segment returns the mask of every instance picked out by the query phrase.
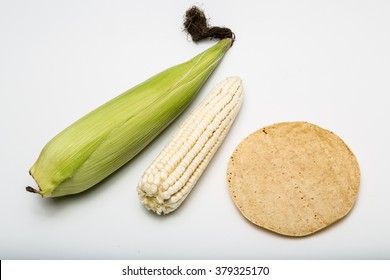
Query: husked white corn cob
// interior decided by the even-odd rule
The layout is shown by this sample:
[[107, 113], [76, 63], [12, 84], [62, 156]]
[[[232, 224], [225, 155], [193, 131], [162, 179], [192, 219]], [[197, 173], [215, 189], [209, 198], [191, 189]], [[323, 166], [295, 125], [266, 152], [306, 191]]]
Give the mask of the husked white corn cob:
[[137, 189], [140, 199], [147, 209], [151, 210], [160, 215], [169, 213], [175, 210], [181, 204], [191, 191], [228, 132], [241, 106], [243, 95], [242, 82], [239, 77], [229, 77], [216, 85], [211, 92], [183, 123], [160, 154], [145, 172], [140, 181]]

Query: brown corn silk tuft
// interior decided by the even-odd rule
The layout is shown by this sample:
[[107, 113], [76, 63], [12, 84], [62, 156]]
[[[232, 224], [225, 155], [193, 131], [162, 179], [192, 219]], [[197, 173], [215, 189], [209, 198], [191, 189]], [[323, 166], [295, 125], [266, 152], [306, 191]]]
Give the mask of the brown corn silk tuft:
[[194, 42], [197, 42], [206, 39], [216, 39], [223, 40], [221, 39], [231, 38], [234, 43], [235, 36], [233, 32], [229, 28], [223, 27], [218, 27], [210, 26], [206, 17], [203, 11], [197, 7], [195, 5], [186, 11], [184, 23], [184, 27], [185, 31], [189, 34]]

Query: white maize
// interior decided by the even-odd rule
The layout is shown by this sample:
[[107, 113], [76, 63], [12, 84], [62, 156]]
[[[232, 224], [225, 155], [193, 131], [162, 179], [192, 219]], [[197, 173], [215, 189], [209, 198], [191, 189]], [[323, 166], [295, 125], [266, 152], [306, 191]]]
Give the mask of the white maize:
[[140, 181], [137, 190], [141, 201], [147, 209], [159, 214], [167, 214], [178, 208], [191, 191], [228, 132], [240, 108], [243, 97], [242, 80], [238, 77], [229, 77], [216, 85], [212, 91], [182, 124], [160, 154], [145, 172]]

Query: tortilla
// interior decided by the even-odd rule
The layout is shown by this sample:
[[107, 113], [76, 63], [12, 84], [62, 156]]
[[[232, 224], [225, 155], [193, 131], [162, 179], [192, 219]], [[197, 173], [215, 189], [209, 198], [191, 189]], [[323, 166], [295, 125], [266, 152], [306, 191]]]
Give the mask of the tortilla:
[[253, 133], [247, 137], [237, 146], [230, 159], [227, 170], [227, 177], [230, 194], [234, 202], [245, 218], [259, 226], [282, 235], [293, 236], [305, 236], [321, 230], [346, 216], [352, 208], [357, 198], [360, 181], [360, 172], [357, 160], [352, 152], [344, 142], [334, 133], [307, 122], [284, 122], [265, 127]]

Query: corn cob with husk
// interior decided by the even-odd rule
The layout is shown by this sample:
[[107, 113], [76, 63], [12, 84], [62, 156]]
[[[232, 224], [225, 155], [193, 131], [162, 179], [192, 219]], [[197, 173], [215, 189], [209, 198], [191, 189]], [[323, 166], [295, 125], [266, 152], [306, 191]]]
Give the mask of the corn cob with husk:
[[227, 38], [220, 41], [205, 51], [186, 62], [170, 68], [156, 75], [101, 106], [74, 123], [54, 137], [43, 149], [34, 165], [30, 168], [30, 173], [37, 183], [39, 190], [27, 187], [28, 191], [38, 193], [43, 197], [55, 197], [78, 193], [90, 188], [121, 167], [143, 149], [181, 113], [193, 99], [203, 84], [218, 64], [232, 43], [232, 39]]
[[219, 83], [196, 109], [192, 113], [184, 122], [159, 155], [149, 167], [142, 177], [137, 188], [140, 199], [147, 209], [159, 214], [166, 214], [171, 212], [178, 208], [193, 188], [228, 132], [240, 108], [242, 102], [243, 94], [242, 81], [237, 77], [230, 77]]

